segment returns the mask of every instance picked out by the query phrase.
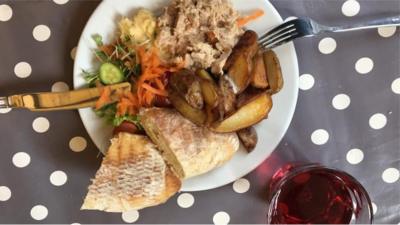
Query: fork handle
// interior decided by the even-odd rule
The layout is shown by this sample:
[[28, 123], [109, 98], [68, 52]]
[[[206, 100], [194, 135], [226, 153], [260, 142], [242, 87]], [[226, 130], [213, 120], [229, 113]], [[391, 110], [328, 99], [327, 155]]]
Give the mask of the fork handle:
[[321, 29], [325, 31], [338, 32], [343, 32], [359, 30], [375, 28], [381, 27], [394, 26], [400, 26], [400, 15], [397, 16], [389, 17], [372, 20], [365, 22], [362, 23], [345, 26], [329, 27], [324, 27], [328, 29]]

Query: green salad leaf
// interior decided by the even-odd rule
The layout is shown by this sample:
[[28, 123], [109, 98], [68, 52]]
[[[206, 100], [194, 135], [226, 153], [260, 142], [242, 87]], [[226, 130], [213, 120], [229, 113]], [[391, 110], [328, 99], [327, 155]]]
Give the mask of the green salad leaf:
[[95, 110], [96, 115], [104, 119], [110, 124], [116, 127], [120, 125], [125, 121], [127, 121], [135, 124], [138, 128], [138, 129], [143, 130], [143, 129], [140, 123], [140, 117], [137, 115], [131, 116], [133, 115], [128, 115], [118, 116], [116, 115], [117, 109], [116, 110], [117, 103], [113, 103], [106, 105], [101, 108], [97, 110]]
[[[92, 51], [94, 55], [100, 62], [101, 66], [105, 64], [113, 64], [122, 72], [123, 78], [120, 82], [129, 81], [133, 83], [142, 74], [141, 67], [135, 48], [130, 46], [131, 36], [126, 36], [122, 38], [117, 38], [111, 45], [104, 46], [102, 35], [95, 34], [91, 37], [98, 47]], [[117, 116], [117, 102], [108, 104], [99, 109], [95, 110], [95, 113], [99, 116], [115, 127], [119, 126], [125, 121], [133, 123], [140, 129], [143, 130], [143, 129], [140, 123], [140, 119], [138, 115], [133, 116], [129, 115]], [[105, 85], [104, 76], [100, 76], [101, 69], [93, 71], [82, 70], [83, 76], [89, 87], [94, 87], [101, 83]], [[112, 46], [112, 53], [108, 51]]]
[[99, 60], [100, 61], [104, 63], [104, 62], [108, 62], [109, 60], [109, 58], [105, 52], [101, 50], [95, 50], [94, 53], [95, 55]]
[[99, 77], [99, 73], [98, 71], [94, 72], [90, 72], [85, 70], [82, 70], [83, 76], [85, 80], [89, 85], [89, 87], [94, 87], [96, 86], [96, 82], [100, 80]]
[[137, 115], [131, 116], [133, 115], [126, 115], [122, 116], [116, 116], [113, 121], [113, 126], [115, 126], [115, 127], [120, 125], [125, 121], [127, 121], [133, 123], [140, 129], [142, 129], [141, 125], [140, 124], [140, 117]]
[[112, 104], [108, 104], [99, 109], [95, 110], [96, 115], [102, 118], [103, 118], [109, 123], [113, 124], [114, 118], [115, 120], [117, 110], [116, 107], [117, 103], [110, 103]]
[[98, 47], [104, 46], [103, 45], [102, 36], [98, 34], [94, 34], [93, 36], [92, 34], [92, 38], [95, 42]]
[[141, 64], [136, 64], [133, 68], [132, 72], [134, 76], [135, 76], [139, 77], [141, 74], [142, 73]]

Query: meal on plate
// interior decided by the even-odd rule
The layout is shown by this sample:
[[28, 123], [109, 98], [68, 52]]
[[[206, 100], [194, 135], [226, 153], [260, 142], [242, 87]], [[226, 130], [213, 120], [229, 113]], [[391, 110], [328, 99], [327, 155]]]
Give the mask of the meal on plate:
[[[93, 53], [100, 63], [99, 68], [91, 72], [83, 71], [86, 80], [90, 86], [97, 86], [102, 91], [94, 111], [114, 126], [114, 135], [109, 149], [85, 199], [82, 209], [102, 210], [112, 212], [122, 212], [161, 204], [180, 190], [182, 180], [203, 174], [229, 161], [242, 143], [249, 152], [254, 149], [257, 143], [257, 134], [253, 126], [267, 117], [272, 107], [272, 95], [280, 91], [283, 85], [283, 79], [278, 59], [274, 51], [261, 49], [258, 44], [258, 36], [256, 32], [245, 29], [245, 25], [263, 15], [263, 11], [258, 9], [248, 15], [241, 15], [236, 11], [228, 0], [172, 0], [159, 17], [145, 9], [138, 9], [132, 18], [122, 18], [118, 23], [118, 31], [112, 43], [104, 43], [100, 35], [92, 35], [97, 47]], [[107, 85], [115, 84], [129, 81], [131, 90], [111, 90]]]

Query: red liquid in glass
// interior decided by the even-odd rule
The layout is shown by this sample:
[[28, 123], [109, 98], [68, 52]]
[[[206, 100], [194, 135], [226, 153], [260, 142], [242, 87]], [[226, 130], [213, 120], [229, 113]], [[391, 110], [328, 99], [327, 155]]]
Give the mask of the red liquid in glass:
[[282, 178], [282, 173], [279, 178], [283, 179], [272, 185], [278, 185], [276, 192], [270, 203], [272, 207], [270, 207], [268, 222], [274, 224], [348, 224], [356, 220], [364, 206], [364, 212], [360, 214], [365, 213], [365, 205], [368, 212], [368, 203], [365, 199], [364, 195], [365, 191], [353, 178], [344, 173], [326, 168], [315, 169], [298, 173], [291, 176]]

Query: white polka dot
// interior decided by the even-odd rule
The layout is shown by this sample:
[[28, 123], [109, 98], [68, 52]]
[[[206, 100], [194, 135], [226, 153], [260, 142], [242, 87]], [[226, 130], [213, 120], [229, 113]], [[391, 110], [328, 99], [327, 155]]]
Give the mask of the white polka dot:
[[294, 16], [290, 16], [288, 17], [283, 21], [285, 22], [290, 21], [298, 18]]
[[64, 92], [69, 90], [69, 88], [68, 84], [67, 84], [64, 82], [57, 82], [53, 84], [51, 88], [51, 91], [54, 92]]
[[347, 0], [347, 1], [343, 3], [342, 8], [342, 12], [345, 16], [350, 17], [354, 16], [358, 14], [360, 10], [360, 5], [358, 1], [354, 0]]
[[51, 35], [51, 31], [49, 27], [45, 25], [37, 25], [33, 30], [33, 36], [37, 41], [41, 42], [45, 41], [49, 39]]
[[332, 104], [335, 109], [339, 110], [343, 110], [347, 108], [350, 104], [351, 100], [349, 96], [345, 94], [337, 94], [332, 100]]
[[69, 146], [72, 151], [76, 152], [80, 152], [86, 149], [87, 146], [87, 142], [85, 138], [78, 136], [73, 138], [72, 138], [69, 143]]
[[49, 130], [50, 124], [47, 118], [43, 117], [38, 117], [33, 121], [32, 126], [35, 131], [39, 133], [44, 133]]
[[378, 30], [378, 34], [383, 37], [388, 38], [386, 37], [390, 37], [394, 35], [396, 31], [396, 27], [392, 26], [394, 27], [379, 27]]
[[70, 0], [53, 0], [53, 2], [55, 2], [56, 4], [63, 5], [61, 4], [65, 4]]
[[396, 94], [400, 94], [400, 78], [395, 79], [392, 83], [391, 86], [392, 91]]
[[373, 202], [371, 203], [372, 205], [373, 215], [375, 215], [378, 209], [377, 205]]
[[191, 207], [194, 203], [195, 200], [192, 194], [188, 193], [183, 193], [182, 195], [181, 193], [177, 199], [177, 204], [182, 208], [187, 208]]
[[385, 115], [380, 113], [377, 113], [370, 117], [369, 122], [370, 127], [374, 129], [381, 129], [386, 126], [387, 120], [387, 119]]
[[354, 164], [359, 164], [363, 159], [364, 158], [364, 154], [362, 150], [358, 149], [352, 149], [350, 150], [349, 150], [346, 156], [347, 161], [351, 164], [356, 165]]
[[322, 129], [317, 129], [319, 130], [316, 130], [312, 133], [311, 138], [312, 142], [317, 145], [321, 145], [325, 144], [328, 140], [329, 138], [329, 134], [326, 130]]
[[324, 54], [330, 54], [335, 51], [337, 44], [335, 40], [333, 38], [327, 37], [328, 38], [323, 38], [319, 43], [318, 47], [320, 52]]
[[31, 216], [34, 220], [43, 220], [47, 217], [48, 213], [48, 209], [45, 206], [41, 205], [37, 205], [33, 207], [30, 212]]
[[19, 168], [23, 168], [29, 165], [31, 160], [30, 155], [25, 152], [19, 152], [13, 155], [12, 161], [15, 166]]
[[67, 181], [67, 176], [65, 172], [61, 171], [54, 171], [50, 176], [50, 182], [55, 186], [60, 186], [64, 185]]
[[399, 180], [400, 174], [399, 170], [395, 168], [389, 168], [385, 170], [384, 171], [382, 174], [382, 178], [384, 182], [389, 183], [393, 183]]
[[247, 192], [250, 188], [250, 183], [247, 179], [243, 178], [236, 180], [233, 184], [233, 190], [238, 193], [243, 193]]
[[0, 108], [0, 114], [4, 114], [8, 113], [13, 109], [9, 108]]
[[0, 6], [0, 21], [4, 21], [3, 22], [10, 20], [13, 14], [12, 8], [9, 5], [3, 4], [1, 5]]
[[373, 68], [374, 67], [374, 63], [371, 59], [367, 57], [363, 57], [356, 61], [355, 68], [358, 73], [362, 74], [366, 74], [370, 72]]
[[0, 201], [6, 201], [10, 199], [11, 197], [11, 193], [12, 195], [11, 191], [8, 187], [4, 186], [0, 186]]
[[304, 74], [299, 77], [299, 88], [302, 90], [307, 90], [311, 89], [314, 85], [315, 81], [313, 76], [310, 74]]
[[221, 211], [214, 214], [213, 219], [213, 221], [215, 225], [225, 225], [229, 223], [230, 219], [230, 217], [228, 213]]
[[30, 64], [26, 62], [20, 62], [15, 65], [14, 70], [15, 75], [20, 78], [26, 78], [30, 76], [32, 72], [32, 69]]
[[139, 212], [137, 210], [133, 210], [131, 211], [122, 213], [122, 220], [127, 223], [132, 223], [136, 222], [139, 218]]
[[77, 49], [77, 47], [75, 47], [70, 51], [70, 55], [71, 59], [75, 60], [76, 53]]

